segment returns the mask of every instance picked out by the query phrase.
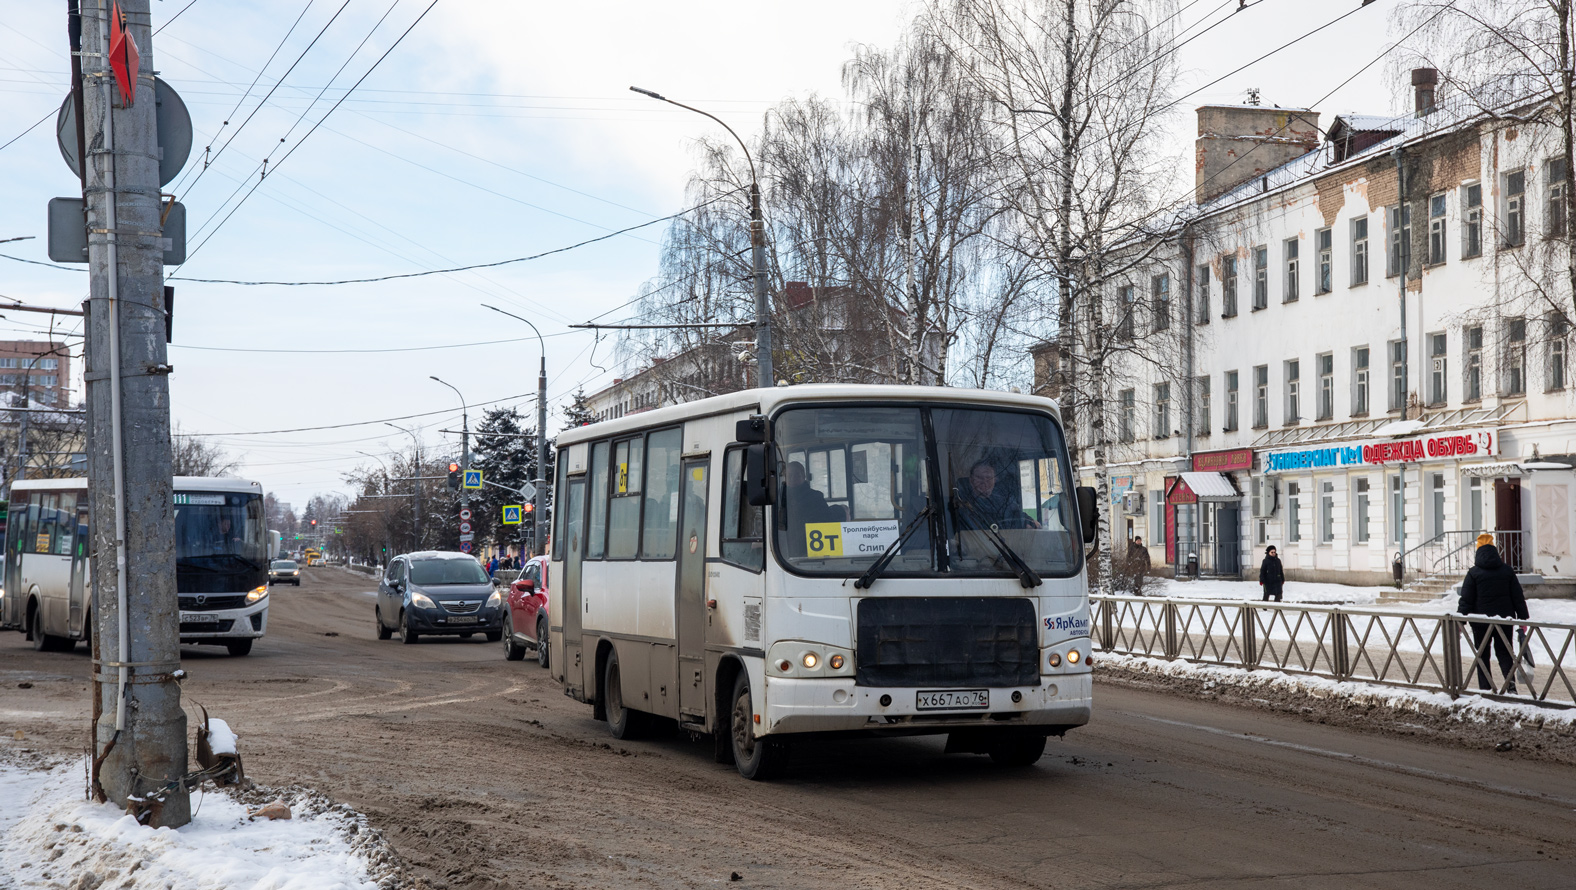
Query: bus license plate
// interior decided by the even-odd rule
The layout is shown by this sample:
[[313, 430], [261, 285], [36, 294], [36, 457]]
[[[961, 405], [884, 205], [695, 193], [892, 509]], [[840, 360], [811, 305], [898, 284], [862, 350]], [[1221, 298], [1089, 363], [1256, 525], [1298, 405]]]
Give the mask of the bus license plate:
[[217, 624], [218, 620], [217, 616], [211, 614], [187, 612], [181, 612], [179, 619], [181, 623], [188, 623]]
[[938, 690], [917, 692], [916, 710], [985, 709], [989, 708], [989, 692], [986, 688], [972, 690]]
[[472, 624], [477, 623], [477, 616], [451, 616], [448, 620], [450, 624]]

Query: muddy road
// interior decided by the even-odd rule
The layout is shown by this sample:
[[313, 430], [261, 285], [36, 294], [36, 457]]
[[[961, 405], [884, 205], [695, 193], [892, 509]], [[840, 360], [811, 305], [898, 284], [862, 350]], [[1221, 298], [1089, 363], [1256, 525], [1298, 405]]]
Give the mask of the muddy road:
[[[413, 876], [434, 888], [813, 887], [863, 888], [1460, 887], [1570, 888], [1576, 879], [1576, 768], [1336, 728], [1290, 717], [1097, 683], [1096, 722], [1052, 744], [1036, 768], [1004, 772], [981, 756], [943, 755], [941, 738], [824, 742], [796, 748], [790, 778], [771, 784], [750, 783], [710, 759], [708, 745], [681, 736], [642, 742], [615, 742], [586, 706], [568, 700], [533, 661], [505, 662], [500, 644], [428, 637], [412, 647], [374, 639], [370, 579], [336, 568], [311, 569], [302, 587], [274, 591], [269, 634], [246, 658], [231, 658], [218, 648], [185, 647], [186, 696], [236, 728], [249, 775], [261, 783], [308, 785], [362, 810], [385, 832]], [[0, 633], [0, 736], [3, 746], [67, 752], [86, 747], [90, 703], [87, 653], [34, 653], [19, 633]]]

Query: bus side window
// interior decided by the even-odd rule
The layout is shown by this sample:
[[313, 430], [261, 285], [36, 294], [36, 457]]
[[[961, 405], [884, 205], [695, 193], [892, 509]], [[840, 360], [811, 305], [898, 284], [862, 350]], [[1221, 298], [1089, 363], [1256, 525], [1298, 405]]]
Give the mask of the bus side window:
[[77, 509], [77, 529], [76, 558], [87, 558], [87, 544], [90, 526], [90, 519], [89, 504], [85, 493], [79, 501]]
[[764, 507], [752, 507], [745, 503], [744, 475], [746, 462], [744, 448], [736, 447], [726, 451], [724, 471], [722, 527], [720, 531], [720, 552], [724, 560], [754, 571], [761, 571], [764, 566]]
[[51, 550], [51, 554], [68, 556], [72, 555], [76, 529], [77, 495], [69, 492], [60, 494], [59, 507], [56, 513], [56, 528]]
[[32, 552], [39, 554], [50, 554], [57, 523], [59, 496], [51, 493], [42, 495], [37, 507], [37, 518], [32, 537], [33, 541]]

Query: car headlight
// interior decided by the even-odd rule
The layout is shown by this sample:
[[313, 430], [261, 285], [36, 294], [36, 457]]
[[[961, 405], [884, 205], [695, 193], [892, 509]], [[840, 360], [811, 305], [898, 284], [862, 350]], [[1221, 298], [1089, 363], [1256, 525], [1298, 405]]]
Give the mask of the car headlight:
[[428, 609], [436, 609], [436, 604], [429, 597], [419, 592], [413, 592], [410, 594], [412, 604], [418, 607]]
[[266, 585], [252, 589], [246, 596], [246, 602], [248, 605], [253, 604], [265, 598], [268, 594], [268, 588]]
[[488, 599], [486, 603], [486, 608], [495, 608], [501, 605], [503, 600], [501, 591], [494, 591]]

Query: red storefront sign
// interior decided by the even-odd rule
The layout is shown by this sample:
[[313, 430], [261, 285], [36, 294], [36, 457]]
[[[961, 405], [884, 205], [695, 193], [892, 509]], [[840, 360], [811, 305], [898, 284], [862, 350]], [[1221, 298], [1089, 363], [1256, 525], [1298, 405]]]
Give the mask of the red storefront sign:
[[1251, 449], [1245, 448], [1222, 451], [1197, 453], [1192, 456], [1192, 470], [1196, 472], [1226, 472], [1251, 470], [1253, 465], [1253, 453]]

